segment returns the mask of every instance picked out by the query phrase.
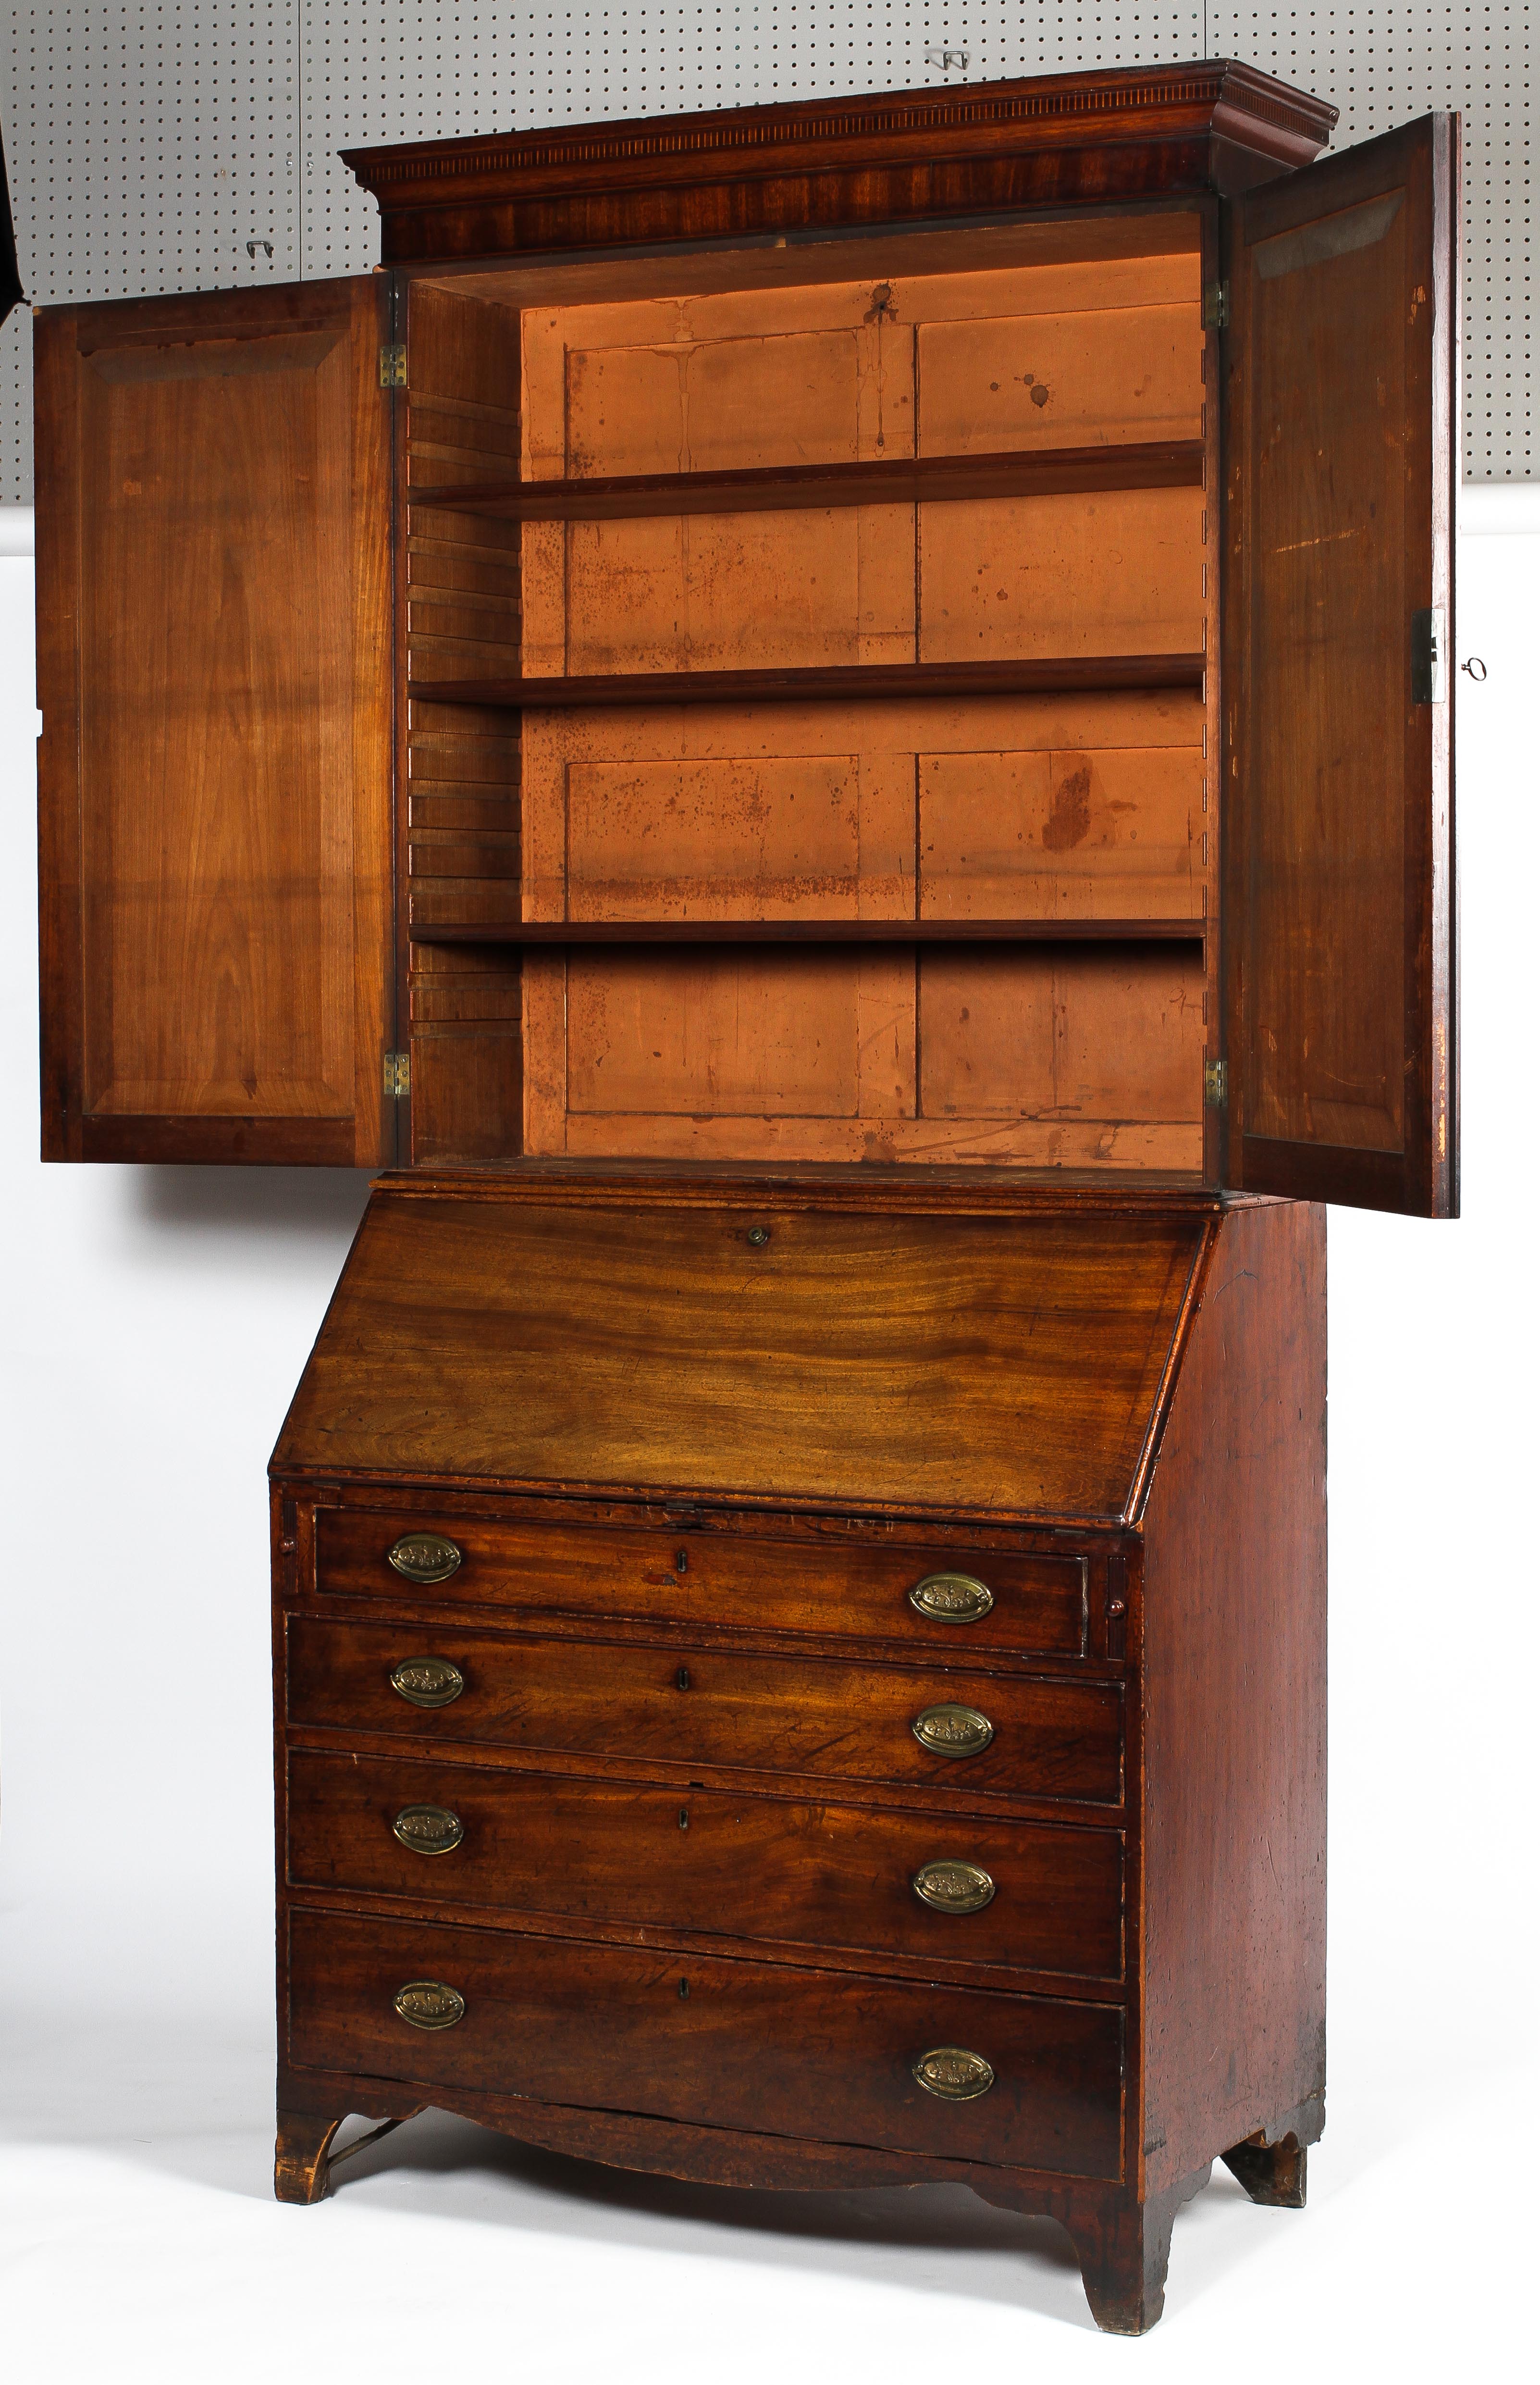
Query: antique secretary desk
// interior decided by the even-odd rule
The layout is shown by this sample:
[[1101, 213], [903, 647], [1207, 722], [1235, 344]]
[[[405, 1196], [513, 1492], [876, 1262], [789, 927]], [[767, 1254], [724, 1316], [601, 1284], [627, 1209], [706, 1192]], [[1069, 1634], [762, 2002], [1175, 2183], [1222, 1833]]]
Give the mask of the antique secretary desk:
[[1211, 63], [433, 144], [352, 156], [382, 211], [385, 267], [370, 278], [45, 311], [38, 343], [45, 1151], [57, 1158], [385, 1166], [272, 1460], [279, 1823], [279, 2195], [319, 2196], [338, 2121], [448, 2106], [537, 2144], [705, 2181], [785, 2186], [950, 2179], [1068, 2227], [1099, 2323], [1136, 2333], [1159, 2316], [1174, 2213], [1222, 2156], [1259, 2203], [1298, 2204], [1323, 2111], [1324, 1202], [1446, 1216], [1457, 1207], [1448, 565], [1456, 443], [1458, 125], [1437, 117], [1316, 164], [1335, 111], [1242, 67]]

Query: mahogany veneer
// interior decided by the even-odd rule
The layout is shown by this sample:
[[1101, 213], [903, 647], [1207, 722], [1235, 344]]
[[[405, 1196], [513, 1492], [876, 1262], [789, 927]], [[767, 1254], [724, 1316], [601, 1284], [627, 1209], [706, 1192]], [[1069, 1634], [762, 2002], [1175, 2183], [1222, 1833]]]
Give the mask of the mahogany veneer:
[[[565, 1175], [563, 1192], [495, 1175], [379, 1184], [273, 1459], [279, 1808], [280, 2191], [304, 2201], [324, 2189], [326, 2132], [347, 2109], [394, 2119], [436, 2103], [545, 2142], [689, 2176], [759, 2183], [962, 2177], [990, 2199], [1066, 2221], [1102, 2324], [1136, 2329], [1156, 2316], [1171, 2216], [1220, 2155], [1264, 2199], [1287, 2199], [1264, 2148], [1287, 2142], [1296, 2185], [1323, 2114], [1323, 1217], [1318, 1209], [1086, 1190], [1026, 1212], [997, 1183], [934, 1177], [880, 1206], [850, 1180], [652, 1180]], [[989, 2075], [962, 2101], [927, 2092], [914, 2073], [942, 2048]], [[918, 1728], [934, 1712], [984, 1720], [988, 1741], [927, 1743]], [[962, 1620], [913, 1599], [935, 1576], [963, 1582]], [[428, 1581], [414, 1584], [391, 1560], [427, 1533]], [[957, 1904], [926, 1902], [927, 1867], [946, 1867]]]
[[1452, 1216], [1459, 1203], [1449, 557], [1458, 380], [1458, 120], [1434, 117], [1317, 164], [1336, 111], [1246, 68], [1218, 61], [350, 152], [381, 206], [386, 269], [364, 281], [43, 310], [37, 331], [44, 1149], [56, 1158], [387, 1164], [272, 1459], [279, 1886], [279, 2195], [324, 2194], [339, 2121], [444, 2106], [567, 2153], [734, 2187], [952, 2179], [1069, 2229], [1099, 2324], [1137, 2333], [1159, 2316], [1174, 2220], [1222, 2158], [1257, 2203], [1298, 2207], [1323, 2111], [1324, 1226], [1321, 1200]]

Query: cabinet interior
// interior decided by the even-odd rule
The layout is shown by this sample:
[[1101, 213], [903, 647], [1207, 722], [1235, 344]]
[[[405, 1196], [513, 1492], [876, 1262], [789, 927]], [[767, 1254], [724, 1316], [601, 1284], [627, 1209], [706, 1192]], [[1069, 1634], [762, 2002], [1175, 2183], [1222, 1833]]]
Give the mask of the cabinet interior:
[[1215, 952], [1213, 413], [1206, 405], [1201, 211], [1166, 209], [1086, 219], [481, 270], [411, 280], [406, 302], [404, 839], [414, 1157], [953, 1162], [1098, 1169], [1199, 1171]]

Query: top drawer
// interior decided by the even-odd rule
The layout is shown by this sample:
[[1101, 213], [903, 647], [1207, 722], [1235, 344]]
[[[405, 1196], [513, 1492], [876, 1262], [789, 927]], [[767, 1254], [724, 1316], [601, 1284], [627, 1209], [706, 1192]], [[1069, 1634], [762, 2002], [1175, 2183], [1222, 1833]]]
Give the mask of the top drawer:
[[[877, 1638], [955, 1654], [988, 1650], [1080, 1656], [1087, 1647], [1087, 1566], [1085, 1558], [954, 1551], [925, 1545], [781, 1540], [659, 1528], [615, 1530], [513, 1519], [496, 1522], [369, 1510], [321, 1508], [317, 1514], [317, 1580], [321, 1592], [359, 1597], [425, 1598], [549, 1614], [677, 1621], [685, 1625]], [[423, 1540], [445, 1544], [437, 1559]]]

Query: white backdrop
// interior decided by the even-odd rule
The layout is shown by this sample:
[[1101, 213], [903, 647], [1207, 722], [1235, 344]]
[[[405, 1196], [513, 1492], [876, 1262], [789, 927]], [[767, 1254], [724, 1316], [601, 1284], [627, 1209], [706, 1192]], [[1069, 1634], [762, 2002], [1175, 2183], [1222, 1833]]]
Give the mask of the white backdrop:
[[334, 2202], [306, 2212], [270, 2202], [271, 1879], [265, 1462], [363, 1202], [366, 1179], [342, 1172], [42, 1168], [37, 1161], [30, 563], [0, 559], [0, 786], [17, 912], [3, 949], [6, 1051], [5, 1506], [0, 1573], [4, 1820], [0, 1854], [0, 2342], [13, 2385], [266, 2380], [284, 2365], [415, 2385], [440, 2370], [639, 2385], [755, 2385], [795, 2367], [857, 2381], [954, 2369], [1077, 2379], [1121, 2359], [1162, 2380], [1207, 2359], [1292, 2385], [1301, 2361], [1509, 2378], [1529, 2313], [1536, 1939], [1531, 1779], [1534, 1287], [1534, 921], [1540, 857], [1531, 698], [1540, 634], [1540, 492], [1469, 492], [1459, 645], [1489, 665], [1484, 689], [1459, 681], [1465, 944], [1465, 1218], [1444, 1227], [1335, 1212], [1331, 1223], [1332, 1889], [1329, 2122], [1304, 2216], [1254, 2210], [1224, 2178], [1177, 2223], [1166, 2320], [1139, 2353], [1122, 2354], [1093, 2334], [1066, 2242], [1051, 2226], [992, 2212], [961, 2189], [789, 2197], [714, 2194], [527, 2154], [461, 2122], [426, 2117], [361, 2161]]

